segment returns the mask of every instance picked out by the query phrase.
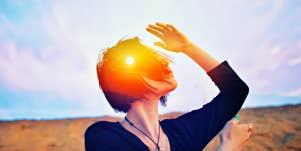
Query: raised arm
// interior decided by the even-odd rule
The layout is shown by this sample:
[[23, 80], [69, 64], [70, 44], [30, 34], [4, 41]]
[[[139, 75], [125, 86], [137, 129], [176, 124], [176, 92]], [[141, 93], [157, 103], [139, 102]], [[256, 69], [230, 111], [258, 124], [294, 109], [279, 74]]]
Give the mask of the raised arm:
[[[201, 68], [205, 70], [207, 74], [216, 85], [220, 91], [219, 94], [201, 108], [192, 111], [182, 115], [177, 118], [166, 120], [161, 123], [172, 125], [174, 131], [183, 137], [178, 140], [185, 142], [182, 144], [186, 144], [186, 149], [188, 145], [191, 150], [201, 150], [223, 127], [240, 109], [249, 92], [249, 88], [230, 66], [226, 60], [220, 63], [203, 50], [194, 44], [177, 29], [173, 25], [160, 23], [155, 24], [157, 25], [149, 25], [147, 30], [161, 39], [164, 42], [156, 42], [155, 45], [159, 46], [169, 51], [176, 52], [182, 52], [195, 61]], [[182, 148], [186, 151], [185, 147]]]

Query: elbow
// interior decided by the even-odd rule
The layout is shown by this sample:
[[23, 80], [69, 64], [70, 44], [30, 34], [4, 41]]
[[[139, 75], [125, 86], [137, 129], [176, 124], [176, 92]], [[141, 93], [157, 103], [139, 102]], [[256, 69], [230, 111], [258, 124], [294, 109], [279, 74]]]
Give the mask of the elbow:
[[241, 94], [244, 99], [248, 96], [249, 92], [249, 88], [247, 84], [244, 82], [242, 82], [241, 86], [240, 90], [241, 88]]
[[249, 88], [247, 84], [243, 82], [238, 86], [240, 87], [237, 87], [236, 92], [238, 93], [234, 94], [237, 101], [238, 101], [237, 103], [241, 105], [239, 106], [242, 106], [246, 99], [249, 93]]
[[224, 89], [223, 92], [228, 95], [238, 99], [238, 97], [241, 101], [241, 99], [245, 99], [249, 93], [249, 88], [248, 86], [244, 81], [240, 80], [240, 81], [235, 83], [235, 84], [230, 87]]
[[228, 94], [230, 96], [234, 99], [240, 102], [241, 104], [244, 103], [245, 100], [249, 93], [249, 88], [247, 84], [244, 82], [242, 81], [236, 84], [236, 85], [232, 87]]
[[246, 99], [249, 93], [249, 88], [247, 84], [243, 82], [242, 82], [236, 90], [236, 91], [235, 95], [234, 93], [232, 99], [235, 100], [235, 104], [237, 112], [239, 111], [245, 102]]

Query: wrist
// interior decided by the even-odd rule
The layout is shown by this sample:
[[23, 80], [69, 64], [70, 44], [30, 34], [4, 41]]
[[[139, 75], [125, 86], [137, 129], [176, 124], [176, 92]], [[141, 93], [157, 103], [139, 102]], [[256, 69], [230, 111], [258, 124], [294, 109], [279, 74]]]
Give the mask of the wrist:
[[191, 50], [196, 46], [191, 42], [187, 42], [187, 43], [182, 46], [184, 47], [182, 47], [180, 52], [181, 52], [187, 55], [188, 54], [192, 51]]
[[234, 150], [233, 145], [222, 143], [221, 144], [218, 148], [218, 151], [233, 151]]

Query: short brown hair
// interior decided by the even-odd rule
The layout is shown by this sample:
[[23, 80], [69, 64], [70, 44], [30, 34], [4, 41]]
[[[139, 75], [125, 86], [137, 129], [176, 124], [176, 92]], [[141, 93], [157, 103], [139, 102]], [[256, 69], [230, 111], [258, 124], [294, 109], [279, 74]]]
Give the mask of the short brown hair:
[[[167, 55], [154, 49], [149, 47], [142, 43], [138, 37], [128, 38], [130, 39], [119, 40], [117, 44], [110, 48], [105, 49], [101, 54], [98, 59], [96, 69], [100, 88], [101, 88], [107, 100], [113, 109], [117, 112], [122, 112], [127, 113], [131, 106], [131, 103], [135, 101], [140, 98], [142, 94], [148, 91], [147, 87], [139, 82], [139, 80], [135, 74], [137, 71], [142, 74], [147, 76], [152, 79], [160, 79], [164, 73], [164, 67], [168, 67], [169, 62], [172, 62], [171, 58]], [[124, 65], [124, 58], [129, 54], [134, 54], [138, 55], [137, 59], [138, 65], [130, 69]], [[160, 97], [160, 101], [163, 106], [166, 106], [167, 98], [167, 94]], [[134, 70], [133, 75], [131, 75], [131, 70]]]

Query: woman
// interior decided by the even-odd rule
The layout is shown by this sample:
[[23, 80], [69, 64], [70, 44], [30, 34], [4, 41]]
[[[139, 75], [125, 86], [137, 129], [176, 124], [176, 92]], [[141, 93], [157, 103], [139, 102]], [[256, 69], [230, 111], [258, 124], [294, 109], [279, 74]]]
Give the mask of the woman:
[[201, 108], [187, 113], [173, 119], [167, 119], [160, 121], [158, 113], [158, 102], [159, 100], [164, 106], [167, 100], [166, 95], [177, 87], [177, 83], [175, 80], [172, 72], [168, 66], [171, 61], [168, 56], [164, 55], [141, 43], [137, 37], [136, 38], [119, 41], [117, 45], [107, 49], [103, 54], [97, 65], [97, 72], [100, 86], [104, 93], [106, 98], [114, 110], [127, 113], [125, 117], [122, 121], [115, 122], [101, 121], [95, 123], [88, 127], [85, 134], [85, 147], [87, 151], [96, 150], [136, 150], [187, 151], [202, 150], [206, 145], [240, 109], [249, 91], [248, 87], [239, 77], [229, 65], [227, 61], [219, 62], [203, 50], [194, 44], [175, 27], [171, 24], [157, 23], [154, 25], [149, 25], [146, 30], [161, 39], [164, 42], [156, 42], [155, 45], [159, 46], [169, 51], [185, 54], [197, 63], [209, 76], [220, 90], [220, 92], [212, 101]]

